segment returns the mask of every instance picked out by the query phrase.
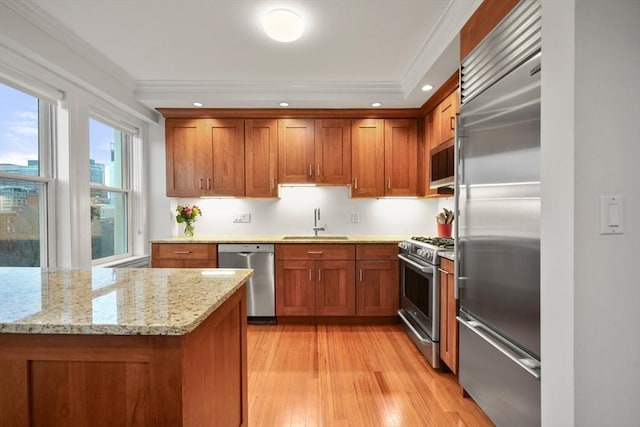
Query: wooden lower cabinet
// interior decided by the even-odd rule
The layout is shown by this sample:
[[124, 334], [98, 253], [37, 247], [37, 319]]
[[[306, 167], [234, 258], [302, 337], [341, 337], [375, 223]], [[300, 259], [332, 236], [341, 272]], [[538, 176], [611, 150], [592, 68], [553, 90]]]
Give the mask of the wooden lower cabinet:
[[362, 316], [395, 316], [399, 307], [399, 268], [397, 256], [398, 248], [397, 244], [359, 244], [357, 248], [356, 255], [357, 259], [356, 266], [357, 279], [356, 284], [356, 314]]
[[128, 426], [147, 427], [235, 427], [248, 425], [246, 314], [246, 293], [244, 285], [193, 331], [183, 336], [100, 335], [0, 334], [0, 426], [47, 427], [91, 426], [98, 427]]
[[151, 267], [156, 268], [217, 268], [217, 245], [209, 243], [152, 243]]
[[285, 244], [276, 246], [276, 316], [353, 316], [355, 312], [355, 250], [354, 245]]
[[454, 262], [448, 259], [441, 258], [441, 264], [439, 269], [440, 289], [440, 359], [450, 368], [453, 373], [457, 373], [458, 367], [458, 324], [456, 318], [458, 310], [458, 302], [455, 298]]

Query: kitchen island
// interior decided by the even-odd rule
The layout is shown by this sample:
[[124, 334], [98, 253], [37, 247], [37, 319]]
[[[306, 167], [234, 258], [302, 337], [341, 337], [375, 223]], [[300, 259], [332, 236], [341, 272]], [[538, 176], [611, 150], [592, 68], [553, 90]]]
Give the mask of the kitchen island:
[[247, 426], [246, 283], [253, 270], [195, 269], [105, 269], [65, 270], [30, 268], [0, 268], [0, 426]]

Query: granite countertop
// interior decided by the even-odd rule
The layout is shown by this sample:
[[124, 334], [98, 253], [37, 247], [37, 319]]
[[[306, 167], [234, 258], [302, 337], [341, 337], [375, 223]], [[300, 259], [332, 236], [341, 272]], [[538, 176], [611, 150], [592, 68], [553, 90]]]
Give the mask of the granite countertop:
[[455, 252], [453, 251], [442, 251], [444, 252], [439, 252], [439, 255], [444, 258], [448, 259], [455, 262], [456, 261], [455, 256]]
[[327, 234], [329, 235], [320, 235], [316, 237], [311, 235], [197, 235], [193, 237], [175, 236], [162, 239], [152, 239], [151, 243], [266, 243], [334, 243], [338, 244], [377, 243], [398, 243], [411, 237], [407, 235], [341, 235], [339, 236]]
[[81, 270], [8, 267], [0, 267], [0, 333], [57, 334], [146, 335], [183, 335], [192, 331], [242, 286], [254, 272], [249, 269], [154, 269], [98, 268]]

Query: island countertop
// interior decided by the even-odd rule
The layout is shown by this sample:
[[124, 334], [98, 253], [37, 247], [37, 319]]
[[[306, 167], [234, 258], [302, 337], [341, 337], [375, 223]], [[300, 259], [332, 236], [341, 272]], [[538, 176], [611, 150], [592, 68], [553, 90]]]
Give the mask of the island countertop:
[[253, 273], [250, 269], [138, 269], [130, 268], [56, 269], [21, 267], [0, 267], [0, 333], [119, 335], [183, 335], [192, 331], [242, 286]]

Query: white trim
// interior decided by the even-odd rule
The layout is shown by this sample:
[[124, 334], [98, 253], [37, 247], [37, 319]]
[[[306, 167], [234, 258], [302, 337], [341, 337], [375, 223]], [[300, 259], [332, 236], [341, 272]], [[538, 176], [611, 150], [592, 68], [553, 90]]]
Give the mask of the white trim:
[[54, 105], [60, 100], [64, 99], [65, 94], [64, 91], [58, 89], [38, 79], [32, 77], [4, 62], [0, 62], [0, 82], [42, 100]]

